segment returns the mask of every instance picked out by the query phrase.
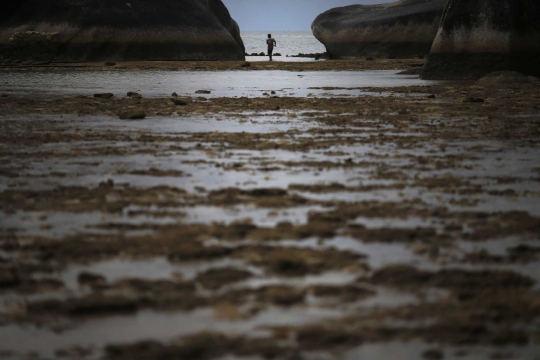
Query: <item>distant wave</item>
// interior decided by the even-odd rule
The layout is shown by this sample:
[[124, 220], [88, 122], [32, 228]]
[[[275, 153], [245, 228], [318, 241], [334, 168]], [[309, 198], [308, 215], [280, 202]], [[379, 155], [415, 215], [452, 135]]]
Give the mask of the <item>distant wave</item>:
[[255, 53], [266, 52], [266, 42], [267, 34], [271, 33], [276, 40], [278, 44], [277, 48], [274, 51], [282, 54], [283, 56], [288, 55], [296, 55], [300, 53], [322, 53], [326, 51], [324, 45], [317, 40], [310, 31], [291, 32], [283, 31], [277, 31], [273, 32], [265, 31], [245, 31], [241, 34], [248, 54]]

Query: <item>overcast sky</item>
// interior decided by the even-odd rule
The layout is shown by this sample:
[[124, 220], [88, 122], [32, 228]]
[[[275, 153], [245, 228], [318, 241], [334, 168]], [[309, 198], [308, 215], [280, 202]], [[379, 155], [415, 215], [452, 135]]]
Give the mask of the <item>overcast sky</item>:
[[332, 8], [354, 4], [375, 4], [396, 1], [394, 0], [222, 0], [228, 8], [232, 16], [239, 24], [242, 31], [267, 30], [303, 30], [310, 31], [313, 20], [321, 13]]

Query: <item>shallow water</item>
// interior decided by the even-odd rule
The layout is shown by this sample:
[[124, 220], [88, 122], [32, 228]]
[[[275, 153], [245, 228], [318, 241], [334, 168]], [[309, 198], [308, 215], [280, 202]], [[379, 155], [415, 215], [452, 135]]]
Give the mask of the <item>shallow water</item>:
[[[312, 31], [272, 31], [272, 35], [278, 44], [274, 52], [277, 53], [281, 53], [284, 57], [287, 55], [296, 55], [302, 53], [306, 54], [321, 53], [326, 51], [325, 46], [314, 37]], [[250, 54], [255, 53], [266, 52], [267, 48], [266, 41], [268, 32], [260, 31], [242, 31], [241, 35], [246, 49], [246, 53]], [[281, 61], [283, 60], [276, 57], [276, 60]]]
[[[326, 71], [316, 72], [260, 71], [236, 71], [224, 72], [192, 71], [152, 71], [122, 72], [83, 71], [79, 72], [59, 72], [37, 73], [7, 72], [0, 73], [0, 92], [12, 95], [39, 96], [70, 96], [83, 95], [90, 96], [96, 93], [112, 93], [119, 97], [125, 96], [128, 91], [135, 91], [146, 97], [160, 97], [169, 96], [174, 92], [182, 96], [200, 96], [194, 93], [198, 90], [210, 90], [212, 93], [204, 97], [265, 97], [264, 92], [276, 91], [276, 96], [304, 97], [310, 94], [321, 94], [329, 91], [309, 89], [311, 87], [390, 87], [428, 85], [435, 82], [420, 80], [416, 75], [397, 75], [397, 71], [337, 72]], [[338, 90], [337, 93], [360, 94], [362, 90], [350, 91]]]
[[[473, 242], [460, 239], [467, 233], [468, 219], [458, 220], [460, 212], [484, 214], [484, 220], [501, 213], [523, 211], [534, 217], [540, 215], [538, 174], [540, 151], [536, 143], [517, 142], [512, 139], [465, 141], [457, 139], [433, 140], [423, 132], [434, 122], [415, 120], [408, 129], [400, 129], [400, 121], [357, 118], [352, 126], [326, 122], [300, 112], [280, 111], [247, 112], [242, 109], [235, 113], [218, 113], [207, 116], [150, 117], [142, 121], [128, 122], [106, 116], [0, 116], [3, 135], [68, 134], [59, 141], [37, 141], [28, 143], [3, 143], [0, 147], [0, 191], [8, 192], [49, 191], [73, 185], [91, 189], [110, 179], [115, 183], [95, 201], [105, 206], [124, 200], [129, 204], [116, 211], [69, 211], [70, 206], [85, 201], [67, 196], [51, 211], [38, 195], [26, 197], [16, 210], [3, 206], [0, 221], [6, 239], [15, 238], [28, 245], [42, 237], [55, 241], [71, 236], [72, 241], [98, 234], [121, 237], [154, 233], [154, 229], [169, 226], [180, 232], [185, 224], [229, 225], [238, 221], [271, 228], [281, 223], [308, 225], [311, 215], [331, 212], [341, 205], [374, 204], [369, 210], [379, 212], [378, 203], [406, 204], [410, 211], [395, 216], [390, 205], [383, 213], [350, 216], [333, 237], [274, 240], [248, 239], [229, 241], [205, 235], [200, 240], [206, 246], [240, 247], [261, 245], [286, 249], [334, 250], [367, 256], [357, 264], [370, 266], [317, 273], [294, 277], [281, 277], [245, 259], [229, 258], [188, 262], [169, 262], [166, 257], [132, 258], [121, 256], [89, 263], [69, 263], [50, 274], [34, 274], [34, 279], [55, 278], [63, 281], [67, 288], [51, 293], [21, 294], [3, 293], [0, 299], [0, 317], [25, 308], [27, 302], [45, 298], [64, 298], [89, 294], [89, 286], [80, 286], [76, 278], [83, 270], [104, 276], [109, 283], [132, 277], [153, 280], [191, 280], [208, 269], [230, 267], [248, 270], [254, 277], [222, 288], [257, 288], [270, 285], [287, 285], [303, 288], [316, 284], [335, 285], [360, 284], [375, 288], [376, 294], [351, 304], [319, 299], [308, 293], [305, 303], [277, 308], [267, 303], [253, 318], [229, 321], [218, 320], [210, 307], [187, 313], [142, 310], [132, 315], [75, 318], [59, 316], [41, 325], [20, 323], [15, 319], [0, 327], [0, 350], [16, 350], [18, 356], [36, 350], [41, 358], [55, 357], [54, 350], [78, 345], [96, 347], [95, 357], [105, 344], [150, 339], [164, 341], [206, 330], [265, 337], [271, 332], [263, 326], [278, 325], [291, 326], [426, 302], [448, 302], [448, 290], [432, 289], [411, 292], [364, 284], [373, 271], [396, 263], [436, 271], [444, 268], [510, 270], [530, 277], [540, 285], [540, 263], [537, 259], [525, 264], [463, 264], [463, 256], [484, 247], [492, 254], [506, 254], [507, 247], [533, 243], [525, 233], [500, 240], [488, 238]], [[300, 73], [273, 72], [269, 81], [259, 85], [258, 72], [202, 73], [146, 72], [137, 73], [81, 73], [33, 75], [4, 74], [14, 93], [50, 97], [110, 91], [122, 94], [139, 86], [144, 96], [161, 96], [173, 91], [188, 93], [212, 83], [212, 76], [231, 85], [212, 85], [210, 97], [237, 94], [255, 97], [272, 88], [279, 94], [318, 92], [308, 87], [366, 83], [370, 86], [426, 84], [415, 78], [398, 76], [393, 72], [340, 73]], [[447, 225], [457, 226], [459, 234], [448, 244], [435, 244], [441, 256], [434, 258], [422, 251], [422, 240], [383, 238], [374, 242], [344, 232], [349, 227], [411, 231], [420, 228], [434, 229], [434, 234], [445, 234]], [[418, 359], [423, 351], [434, 346], [418, 342], [404, 343], [368, 344], [343, 354], [310, 353], [308, 359]], [[210, 201], [211, 191], [229, 188], [245, 190], [276, 188], [310, 202], [306, 205], [274, 203]], [[242, 135], [269, 135], [272, 141], [285, 140], [292, 143], [311, 140], [309, 147], [275, 149], [237, 146], [228, 136], [221, 142], [208, 135]], [[488, 359], [498, 350], [514, 352], [524, 359], [534, 359], [537, 344], [517, 348], [471, 347], [464, 359]], [[187, 191], [173, 202], [166, 190], [147, 201], [145, 192], [158, 185]], [[23, 261], [23, 251], [0, 252], [2, 263]], [[140, 189], [135, 206], [114, 190]], [[440, 187], [423, 184], [421, 180], [436, 177], [445, 180]], [[441, 345], [447, 359], [456, 359], [456, 348]], [[83, 141], [70, 141], [69, 134], [92, 134]], [[281, 83], [292, 83], [301, 89], [281, 91]], [[321, 186], [323, 190], [295, 188], [295, 184]], [[482, 191], [467, 193], [474, 184], [483, 186]], [[400, 176], [383, 176], [387, 170], [397, 170]], [[335, 183], [342, 186], [325, 192], [324, 186]], [[150, 169], [166, 172], [161, 175], [143, 172]], [[155, 136], [156, 141], [144, 141], [144, 135]], [[449, 159], [457, 162], [447, 165], [438, 163]], [[445, 217], [440, 208], [454, 212]], [[46, 210], [32, 209], [36, 202]], [[471, 184], [453, 184], [458, 179]], [[538, 333], [538, 323], [529, 325]], [[504, 181], [510, 175], [516, 179]]]

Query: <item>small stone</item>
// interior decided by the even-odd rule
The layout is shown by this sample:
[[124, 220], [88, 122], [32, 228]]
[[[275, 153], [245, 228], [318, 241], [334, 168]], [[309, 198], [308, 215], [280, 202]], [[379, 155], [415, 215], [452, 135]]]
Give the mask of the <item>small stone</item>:
[[131, 91], [127, 93], [127, 97], [136, 98], [142, 98], [142, 95], [136, 92], [131, 92]]
[[251, 67], [251, 63], [249, 62], [245, 62], [240, 66], [244, 68]]
[[372, 57], [366, 57], [366, 61], [374, 61], [374, 58]]
[[170, 95], [173, 97], [178, 97], [178, 94], [175, 92], [174, 92]]
[[438, 246], [433, 245], [429, 247], [428, 254], [431, 259], [435, 259], [439, 257], [440, 253], [440, 250]]
[[477, 81], [477, 85], [484, 85], [505, 84], [530, 83], [530, 80], [524, 75], [520, 73], [512, 71], [497, 71], [499, 72], [494, 72], [487, 75], [483, 77]]
[[146, 113], [144, 111], [140, 110], [130, 110], [119, 113], [119, 117], [120, 119], [129, 120], [138, 120], [143, 119], [146, 117]]
[[435, 99], [436, 97], [436, 95], [434, 94], [430, 94], [429, 96], [428, 94], [428, 99]]
[[271, 91], [271, 94], [274, 95], [277, 93], [275, 91]]
[[482, 103], [486, 101], [482, 98], [474, 97], [470, 97], [466, 99], [465, 98], [465, 102], [476, 103]]
[[431, 360], [439, 360], [444, 358], [444, 354], [441, 350], [435, 349], [432, 349], [424, 351], [422, 355], [424, 359]]
[[179, 98], [172, 98], [171, 101], [176, 105], [180, 106], [184, 106], [188, 105], [188, 103], [185, 99]]
[[198, 90], [194, 93], [199, 94], [211, 94], [211, 91], [207, 90]]
[[241, 320], [244, 316], [240, 311], [237, 306], [231, 303], [219, 303], [213, 307], [214, 316], [219, 320], [232, 321], [236, 321]]
[[99, 98], [108, 99], [113, 97], [115, 95], [111, 93], [97, 93], [93, 95], [95, 98]]
[[416, 243], [410, 247], [411, 252], [412, 252], [417, 255], [422, 255], [426, 254], [429, 250], [429, 246], [421, 243]]
[[16, 273], [14, 269], [2, 269], [2, 272], [0, 272], [0, 289], [5, 288], [15, 287], [21, 283], [21, 279], [19, 277]]
[[106, 284], [106, 279], [101, 275], [88, 272], [81, 272], [78, 276], [77, 280], [80, 285], [89, 285]]
[[105, 64], [105, 66], [115, 66], [116, 64], [116, 62], [112, 61], [106, 61]]

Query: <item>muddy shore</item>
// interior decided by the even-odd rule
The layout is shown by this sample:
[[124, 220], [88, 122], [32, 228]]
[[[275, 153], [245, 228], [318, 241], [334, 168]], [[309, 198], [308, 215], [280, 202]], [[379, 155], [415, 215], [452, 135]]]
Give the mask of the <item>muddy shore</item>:
[[240, 70], [246, 71], [255, 70], [315, 71], [339, 71], [394, 70], [406, 70], [412, 68], [417, 68], [425, 64], [425, 59], [383, 59], [375, 61], [363, 60], [351, 60], [329, 61], [324, 60], [309, 62], [281, 62], [277, 60], [272, 62], [266, 61], [250, 62], [250, 67], [242, 67], [245, 62], [225, 61], [159, 61], [119, 62], [112, 66], [108, 66], [104, 63], [89, 62], [67, 63], [27, 63], [23, 62], [12, 64], [0, 63], [0, 71], [79, 71], [83, 70], [92, 71], [131, 71], [152, 70], [175, 71], [217, 71]]
[[[382, 87], [313, 87], [310, 97], [294, 97], [279, 89], [252, 97], [212, 97], [204, 93], [187, 96], [145, 97], [145, 93], [92, 96], [28, 96], [0, 93], [0, 358], [69, 359], [356, 359], [364, 357], [375, 359], [537, 359], [540, 347], [540, 92], [539, 83], [483, 87], [470, 82], [440, 83], [424, 86]], [[166, 70], [170, 71], [284, 70], [293, 72], [328, 71], [416, 70], [425, 61], [416, 60], [326, 61], [303, 63], [254, 63], [243, 69], [240, 62], [201, 62], [93, 64], [0, 67], [0, 76], [15, 71], [34, 76], [47, 72]]]

